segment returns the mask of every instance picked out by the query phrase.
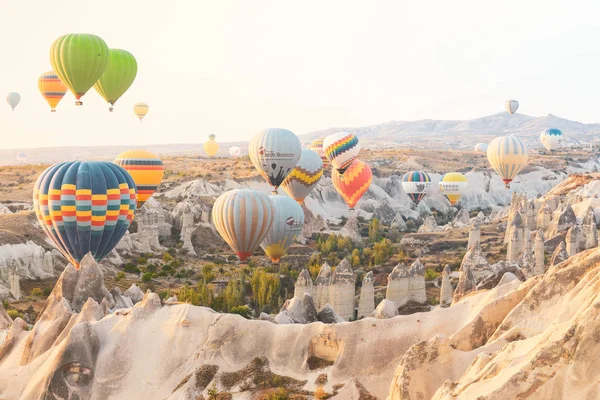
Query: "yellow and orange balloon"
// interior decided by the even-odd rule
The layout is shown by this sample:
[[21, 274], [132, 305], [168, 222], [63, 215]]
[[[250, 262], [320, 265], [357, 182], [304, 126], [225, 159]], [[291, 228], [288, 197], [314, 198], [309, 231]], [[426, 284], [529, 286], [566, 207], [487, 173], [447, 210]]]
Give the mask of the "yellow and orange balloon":
[[348, 205], [352, 211], [360, 199], [370, 186], [372, 181], [372, 171], [369, 165], [356, 158], [345, 171], [343, 175], [339, 173], [336, 169], [332, 169], [332, 178], [333, 184], [337, 191]]
[[49, 71], [44, 73], [39, 77], [38, 82], [38, 87], [41, 94], [50, 106], [51, 108], [51, 112], [55, 112], [58, 104], [62, 99], [65, 95], [68, 89], [64, 83], [59, 78], [54, 71]]
[[146, 201], [152, 196], [162, 181], [164, 173], [164, 167], [162, 162], [159, 157], [152, 153], [144, 150], [131, 150], [120, 154], [113, 162], [120, 166], [128, 172], [132, 177], [136, 185], [138, 194], [137, 205], [137, 209], [141, 208]]

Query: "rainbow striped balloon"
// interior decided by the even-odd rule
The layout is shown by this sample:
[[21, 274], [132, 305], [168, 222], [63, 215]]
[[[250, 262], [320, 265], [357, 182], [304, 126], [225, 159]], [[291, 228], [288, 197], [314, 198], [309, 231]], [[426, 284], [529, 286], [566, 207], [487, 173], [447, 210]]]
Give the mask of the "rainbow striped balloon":
[[271, 228], [275, 215], [275, 208], [271, 200], [265, 194], [249, 189], [236, 189], [224, 193], [218, 197], [214, 204], [211, 212], [213, 224], [221, 236], [236, 253], [241, 261], [246, 260], [263, 240]]
[[67, 87], [58, 77], [54, 71], [48, 71], [41, 75], [38, 80], [38, 87], [41, 94], [50, 106], [51, 108], [51, 112], [55, 112], [58, 104], [62, 99], [65, 95], [67, 91]]
[[372, 181], [372, 172], [370, 166], [359, 160], [355, 160], [347, 169], [343, 175], [335, 170], [332, 171], [332, 180], [335, 188], [348, 205], [352, 211], [360, 199], [370, 186]]
[[323, 164], [323, 168], [327, 168], [330, 164], [329, 160], [326, 155], [324, 150], [323, 147], [324, 138], [320, 138], [311, 142], [309, 149], [312, 150], [318, 154], [321, 158]]
[[150, 198], [157, 189], [163, 179], [164, 171], [164, 167], [162, 161], [154, 154], [144, 150], [131, 150], [120, 154], [113, 162], [121, 167], [131, 174], [137, 187], [138, 195], [138, 199], [137, 208], [142, 207], [145, 202]]
[[431, 180], [430, 176], [426, 173], [422, 171], [411, 171], [406, 173], [403, 177], [402, 182], [402, 186], [404, 190], [408, 195], [414, 203], [418, 205], [421, 200], [425, 197], [431, 184]]
[[506, 189], [510, 188], [509, 184], [516, 176], [528, 163], [528, 149], [524, 142], [519, 138], [514, 136], [500, 136], [491, 141], [487, 150], [487, 155], [489, 163], [501, 178], [505, 184]]
[[354, 134], [345, 132], [339, 132], [326, 137], [323, 142], [323, 146], [326, 156], [331, 163], [331, 164], [340, 174], [344, 174], [346, 170], [356, 158], [360, 152], [361, 147], [358, 139]]
[[38, 178], [33, 191], [33, 208], [44, 231], [64, 256], [77, 268], [85, 255], [89, 253], [98, 261], [109, 254], [127, 231], [134, 217], [137, 198], [136, 186], [132, 178], [123, 168], [108, 162], [76, 162], [57, 163], [45, 170]]
[[304, 200], [318, 183], [323, 174], [323, 164], [318, 154], [309, 149], [302, 149], [300, 159], [295, 167], [286, 178], [281, 185], [288, 195], [300, 204], [304, 203]]

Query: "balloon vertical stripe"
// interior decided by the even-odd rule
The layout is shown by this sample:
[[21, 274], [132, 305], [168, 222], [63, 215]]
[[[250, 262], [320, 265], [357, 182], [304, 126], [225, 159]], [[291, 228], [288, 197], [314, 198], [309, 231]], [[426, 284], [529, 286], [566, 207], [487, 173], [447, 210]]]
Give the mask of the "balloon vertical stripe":
[[527, 147], [523, 141], [517, 137], [513, 136], [503, 136], [494, 139], [489, 145], [487, 152], [488, 160], [493, 169], [497, 172], [507, 186], [522, 169], [527, 165], [528, 159], [528, 151]]

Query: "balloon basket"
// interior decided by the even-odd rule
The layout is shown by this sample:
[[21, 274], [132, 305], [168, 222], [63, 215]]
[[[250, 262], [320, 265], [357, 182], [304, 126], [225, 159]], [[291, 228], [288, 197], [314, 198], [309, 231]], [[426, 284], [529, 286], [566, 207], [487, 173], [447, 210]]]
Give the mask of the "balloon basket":
[[76, 106], [82, 106], [83, 104], [84, 103], [80, 100], [77, 100], [75, 103]]
[[49, 111], [53, 113], [57, 111], [55, 109], [51, 109], [51, 110]]
[[109, 107], [109, 112], [113, 112], [113, 107]]

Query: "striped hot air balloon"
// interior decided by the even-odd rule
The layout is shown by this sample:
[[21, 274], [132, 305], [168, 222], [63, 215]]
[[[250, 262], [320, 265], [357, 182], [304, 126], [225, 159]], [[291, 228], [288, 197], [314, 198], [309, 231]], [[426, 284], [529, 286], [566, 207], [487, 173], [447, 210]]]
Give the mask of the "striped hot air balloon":
[[411, 171], [406, 173], [403, 177], [402, 182], [402, 186], [404, 190], [408, 195], [414, 203], [418, 205], [420, 201], [424, 198], [427, 193], [431, 184], [431, 180], [430, 176], [426, 173], [422, 171]]
[[514, 136], [502, 136], [494, 139], [489, 145], [487, 151], [488, 162], [501, 178], [505, 184], [506, 189], [510, 188], [510, 183], [519, 172], [527, 165], [528, 159], [528, 148], [522, 140]]
[[149, 106], [145, 103], [141, 102], [139, 102], [133, 105], [134, 112], [141, 122], [144, 117], [146, 116], [149, 110]]
[[56, 164], [48, 168], [38, 177], [33, 194], [33, 208], [43, 230], [66, 258], [77, 268], [85, 255], [89, 253], [98, 261], [109, 254], [126, 232], [134, 217], [137, 198], [136, 186], [131, 176], [122, 168], [112, 163], [104, 162], [81, 162], [77, 161]]
[[468, 185], [466, 176], [461, 173], [455, 172], [450, 172], [443, 175], [440, 179], [440, 190], [447, 198], [450, 201], [451, 205], [455, 205], [466, 192]]
[[505, 108], [509, 114], [513, 115], [517, 111], [519, 107], [519, 103], [517, 100], [511, 99], [506, 101], [505, 102]]
[[113, 162], [126, 170], [133, 178], [137, 187], [138, 197], [137, 209], [142, 207], [145, 202], [152, 196], [162, 181], [164, 173], [164, 167], [162, 161], [154, 154], [144, 150], [131, 150], [120, 154]]
[[58, 77], [53, 71], [48, 71], [41, 75], [38, 80], [38, 87], [41, 94], [50, 106], [51, 108], [51, 112], [55, 112], [58, 104], [62, 99], [65, 95], [67, 91], [67, 87]]
[[304, 224], [304, 213], [300, 205], [295, 201], [288, 197], [284, 196], [272, 195], [270, 198], [274, 206], [275, 213], [272, 225], [261, 244], [261, 246], [273, 263], [278, 263], [301, 232]]
[[326, 137], [323, 142], [323, 146], [325, 153], [333, 168], [337, 170], [339, 174], [344, 174], [347, 169], [357, 157], [361, 149], [358, 138], [354, 134], [346, 132], [339, 132]]
[[299, 160], [301, 153], [301, 145], [297, 136], [292, 132], [286, 129], [276, 128], [265, 129], [254, 135], [249, 144], [249, 157], [254, 166], [263, 177], [274, 189], [273, 194], [277, 194], [277, 190], [287, 176], [295, 167]]
[[212, 220], [215, 227], [221, 236], [236, 253], [241, 261], [246, 260], [263, 240], [271, 228], [275, 215], [275, 208], [269, 197], [262, 193], [248, 189], [236, 189], [224, 193], [217, 198], [212, 209]]
[[285, 179], [281, 186], [286, 192], [286, 193], [300, 204], [303, 204], [304, 200], [318, 183], [323, 174], [323, 164], [319, 155], [311, 149], [302, 149], [300, 159], [295, 167]]
[[352, 211], [360, 199], [370, 186], [372, 181], [372, 172], [370, 166], [359, 160], [355, 160], [347, 169], [343, 175], [336, 170], [332, 170], [332, 180], [335, 188], [348, 205]]
[[330, 164], [329, 160], [326, 155], [323, 146], [324, 138], [319, 138], [319, 139], [312, 141], [309, 147], [309, 149], [313, 150], [315, 152], [320, 156], [323, 163], [323, 169], [327, 168]]

